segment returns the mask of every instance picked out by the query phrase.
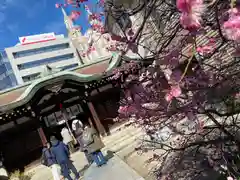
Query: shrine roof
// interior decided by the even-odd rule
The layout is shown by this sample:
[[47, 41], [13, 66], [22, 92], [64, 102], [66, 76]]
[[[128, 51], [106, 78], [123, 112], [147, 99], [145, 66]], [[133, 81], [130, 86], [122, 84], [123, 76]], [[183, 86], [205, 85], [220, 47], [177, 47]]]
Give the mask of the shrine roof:
[[100, 79], [108, 72], [109, 72], [120, 64], [121, 60], [121, 55], [114, 55], [116, 56], [112, 56], [106, 57], [97, 61], [93, 63], [78, 67], [78, 68], [74, 69], [71, 71], [61, 71], [38, 79], [30, 83], [0, 92], [0, 112], [4, 112], [10, 109], [12, 109], [25, 104], [30, 100], [39, 89], [57, 82], [65, 80], [73, 80], [81, 83], [88, 82], [89, 82]]

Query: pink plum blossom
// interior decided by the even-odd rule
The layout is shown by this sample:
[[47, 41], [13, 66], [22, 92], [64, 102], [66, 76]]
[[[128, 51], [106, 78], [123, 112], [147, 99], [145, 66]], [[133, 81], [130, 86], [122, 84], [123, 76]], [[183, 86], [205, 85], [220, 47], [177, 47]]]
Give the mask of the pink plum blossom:
[[72, 0], [66, 0], [66, 3], [69, 4], [73, 4], [75, 2]]
[[207, 44], [203, 46], [199, 46], [196, 50], [198, 53], [202, 55], [206, 55], [212, 53], [216, 47], [216, 42], [214, 38], [210, 38]]
[[206, 45], [207, 46], [202, 46], [197, 48], [197, 52], [201, 54], [201, 55], [208, 54], [212, 52], [213, 48], [212, 46]]
[[55, 4], [56, 9], [57, 8], [60, 8], [61, 6], [61, 4]]
[[126, 114], [128, 110], [128, 106], [120, 106], [118, 110], [118, 113], [121, 114]]
[[201, 17], [204, 12], [205, 8], [204, 1], [202, 0], [177, 0], [177, 7], [180, 12], [181, 10], [180, 22], [182, 26], [186, 29], [190, 30], [190, 31], [199, 29], [201, 27], [201, 23], [202, 19]]
[[78, 19], [81, 14], [79, 11], [72, 11], [72, 12], [70, 16], [71, 19], [74, 20]]
[[229, 17], [228, 21], [226, 21], [223, 25], [223, 29], [225, 30], [226, 36], [229, 40], [240, 41], [240, 13], [239, 9], [235, 8], [230, 10], [229, 11]]
[[168, 101], [169, 102], [170, 101], [174, 98], [175, 98], [179, 97], [182, 93], [181, 88], [178, 86], [172, 86], [170, 92], [166, 94], [165, 98], [167, 102]]

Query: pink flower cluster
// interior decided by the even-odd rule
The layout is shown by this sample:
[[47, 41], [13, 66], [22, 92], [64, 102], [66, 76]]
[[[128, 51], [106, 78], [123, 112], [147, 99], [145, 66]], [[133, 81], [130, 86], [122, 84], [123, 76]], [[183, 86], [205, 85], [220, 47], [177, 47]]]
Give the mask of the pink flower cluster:
[[229, 17], [228, 21], [227, 21], [223, 24], [223, 28], [226, 34], [226, 36], [229, 40], [233, 40], [239, 42], [240, 40], [240, 13], [239, 9], [235, 8], [229, 10]]
[[118, 113], [124, 115], [133, 114], [137, 112], [137, 109], [133, 106], [126, 105], [124, 106], [120, 106], [118, 110]]
[[94, 24], [91, 26], [93, 30], [98, 32], [102, 34], [102, 32], [103, 34], [105, 30], [103, 25], [101, 24]]
[[89, 21], [95, 20], [100, 21], [101, 21], [101, 15], [100, 14], [92, 13], [94, 14], [90, 14], [89, 17]]
[[58, 4], [60, 3], [55, 4], [55, 7], [58, 8], [63, 7], [61, 6], [66, 7], [68, 7], [66, 6], [71, 5], [76, 8], [80, 8], [80, 3], [83, 3], [89, 1], [87, 0], [65, 0], [65, 3], [63, 4]]
[[202, 19], [201, 17], [205, 9], [204, 0], [177, 0], [177, 7], [180, 12], [181, 12], [180, 21], [181, 24], [184, 28], [189, 30], [190, 31], [194, 31], [200, 28]]
[[71, 19], [73, 20], [77, 20], [81, 14], [81, 12], [77, 11], [72, 11], [71, 15], [70, 16]]
[[172, 86], [170, 91], [166, 94], [165, 99], [165, 100], [169, 102], [172, 101], [173, 98], [175, 98], [179, 97], [182, 93], [181, 88], [178, 86]]
[[123, 51], [125, 47], [124, 44], [125, 46], [124, 42], [126, 41], [126, 38], [122, 38], [121, 36], [113, 36], [115, 35], [111, 36], [111, 38], [106, 36], [105, 38], [108, 42], [109, 40], [108, 46], [105, 48], [109, 51]]
[[73, 4], [74, 2], [74, 0], [66, 0], [66, 4]]
[[84, 57], [85, 57], [91, 53], [91, 52], [96, 51], [95, 47], [91, 46], [89, 46], [86, 52], [85, 52], [81, 54], [83, 58]]
[[196, 51], [200, 54], [202, 55], [206, 55], [212, 53], [216, 47], [216, 43], [214, 38], [210, 38], [207, 44], [203, 46], [199, 46]]
[[55, 4], [56, 9], [57, 8], [59, 8], [63, 5], [61, 4], [57, 4], [59, 3]]

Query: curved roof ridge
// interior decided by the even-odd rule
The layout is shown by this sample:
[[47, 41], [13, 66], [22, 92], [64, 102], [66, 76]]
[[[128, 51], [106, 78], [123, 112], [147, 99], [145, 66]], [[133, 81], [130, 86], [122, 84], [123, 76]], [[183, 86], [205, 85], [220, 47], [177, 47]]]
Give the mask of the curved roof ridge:
[[[76, 71], [63, 71], [48, 75], [48, 76], [38, 79], [31, 84], [25, 89], [24, 89], [23, 93], [14, 100], [6, 104], [4, 104], [0, 107], [0, 111], [6, 111], [6, 110], [15, 108], [24, 104], [28, 103], [38, 90], [48, 85], [58, 82], [62, 80], [73, 79], [76, 81], [81, 82], [88, 82], [99, 79], [104, 76], [105, 73], [110, 71], [119, 65], [119, 64], [121, 60], [121, 54], [116, 54], [112, 56], [107, 68], [102, 72], [100, 73], [90, 74], [86, 74], [80, 73]], [[99, 63], [104, 62], [106, 61], [99, 61]], [[85, 66], [87, 67], [91, 67], [91, 65], [89, 66]], [[25, 86], [21, 86], [23, 87], [27, 86], [26, 84]], [[97, 64], [97, 61], [96, 63], [93, 64]]]

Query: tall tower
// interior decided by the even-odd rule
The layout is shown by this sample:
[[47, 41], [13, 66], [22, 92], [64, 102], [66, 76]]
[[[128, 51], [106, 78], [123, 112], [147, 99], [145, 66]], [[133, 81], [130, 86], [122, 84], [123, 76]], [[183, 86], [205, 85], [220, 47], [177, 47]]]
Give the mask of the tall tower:
[[64, 8], [63, 7], [61, 8], [64, 18], [64, 23], [65, 23], [68, 34], [68, 36], [72, 43], [75, 48], [76, 48], [78, 57], [79, 57], [81, 64], [83, 64], [85, 63], [80, 54], [85, 51], [83, 44], [87, 44], [86, 43], [82, 43], [82, 41], [86, 41], [80, 30], [80, 29], [75, 28], [74, 24], [72, 20], [67, 14]]
[[67, 14], [64, 8], [63, 7], [61, 8], [64, 18], [64, 22], [66, 26], [66, 30], [67, 28], [69, 38], [73, 39], [79, 37], [83, 36], [82, 35], [80, 29], [75, 28], [74, 24], [72, 20]]

